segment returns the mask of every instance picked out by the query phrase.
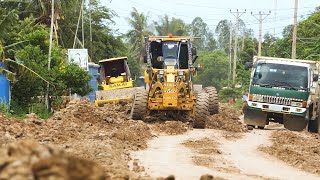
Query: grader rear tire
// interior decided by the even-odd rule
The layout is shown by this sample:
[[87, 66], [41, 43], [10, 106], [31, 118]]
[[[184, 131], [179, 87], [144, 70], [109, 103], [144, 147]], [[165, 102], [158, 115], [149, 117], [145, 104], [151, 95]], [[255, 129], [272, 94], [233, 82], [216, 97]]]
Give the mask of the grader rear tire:
[[208, 87], [204, 88], [205, 92], [207, 92], [209, 96], [209, 111], [210, 115], [217, 114], [218, 114], [219, 110], [219, 105], [217, 92], [215, 87], [209, 86], [211, 87]]
[[147, 92], [143, 89], [137, 89], [136, 93], [135, 93], [132, 107], [130, 117], [131, 115], [131, 119], [136, 120], [141, 120], [146, 116], [147, 112], [147, 101], [148, 97]]
[[197, 97], [195, 109], [194, 120], [194, 125], [193, 123], [194, 128], [204, 129], [206, 126], [207, 119], [209, 114], [209, 97], [207, 93], [203, 92], [197, 95]]

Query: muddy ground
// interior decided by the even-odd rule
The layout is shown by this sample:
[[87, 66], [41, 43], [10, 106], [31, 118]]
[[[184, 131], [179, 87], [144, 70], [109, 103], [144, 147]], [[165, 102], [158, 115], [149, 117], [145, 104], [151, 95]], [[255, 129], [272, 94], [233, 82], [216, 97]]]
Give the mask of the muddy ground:
[[[207, 129], [203, 130], [195, 130], [191, 128], [190, 119], [183, 116], [178, 117], [174, 114], [158, 114], [148, 117], [144, 121], [134, 121], [129, 119], [130, 105], [125, 103], [109, 104], [103, 107], [96, 107], [88, 101], [71, 101], [65, 108], [58, 111], [48, 120], [43, 120], [32, 114], [24, 119], [16, 119], [0, 115], [0, 179], [129, 179], [255, 179], [280, 179], [284, 174], [279, 172], [274, 177], [265, 172], [246, 165], [251, 160], [243, 161], [241, 154], [252, 152], [258, 161], [252, 160], [253, 166], [260, 167], [253, 163], [263, 164], [266, 160], [270, 169], [278, 159], [285, 163], [281, 165], [285, 173], [297, 176], [315, 178], [312, 174], [304, 174], [293, 167], [299, 168], [304, 171], [319, 174], [319, 168], [316, 168], [320, 161], [318, 149], [319, 144], [318, 135], [306, 133], [292, 133], [287, 131], [271, 130], [258, 130], [248, 131], [240, 121], [240, 112], [222, 104], [219, 114], [210, 116], [208, 120]], [[191, 174], [184, 170], [192, 168]], [[245, 143], [247, 148], [243, 148]]]
[[310, 133], [305, 131], [303, 132], [294, 132], [286, 130], [279, 130], [273, 132], [271, 136], [271, 141], [274, 143], [270, 146], [263, 146], [259, 147], [260, 150], [266, 153], [278, 158], [294, 167], [313, 173], [320, 175], [320, 135], [318, 134]]

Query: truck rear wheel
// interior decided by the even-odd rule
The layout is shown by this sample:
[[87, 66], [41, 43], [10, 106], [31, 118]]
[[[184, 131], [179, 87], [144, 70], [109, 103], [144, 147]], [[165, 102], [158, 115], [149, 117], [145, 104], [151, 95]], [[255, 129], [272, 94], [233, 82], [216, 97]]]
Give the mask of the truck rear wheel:
[[211, 87], [208, 87], [204, 88], [205, 92], [207, 92], [209, 96], [209, 111], [210, 115], [217, 114], [219, 111], [219, 105], [217, 92], [215, 87], [209, 86]]
[[134, 120], [141, 120], [146, 116], [147, 112], [147, 103], [148, 97], [147, 92], [143, 89], [137, 89], [136, 93], [135, 93], [132, 107], [130, 117]]
[[207, 93], [203, 92], [197, 95], [196, 106], [195, 105], [194, 122], [194, 128], [204, 129], [206, 126], [207, 119], [209, 114], [209, 97]]

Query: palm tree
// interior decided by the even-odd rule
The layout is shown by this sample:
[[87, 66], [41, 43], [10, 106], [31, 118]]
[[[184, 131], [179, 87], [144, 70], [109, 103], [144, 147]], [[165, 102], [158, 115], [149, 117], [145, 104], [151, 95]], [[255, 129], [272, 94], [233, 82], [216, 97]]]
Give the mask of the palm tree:
[[182, 20], [178, 18], [172, 18], [170, 21], [168, 15], [164, 15], [166, 16], [160, 17], [160, 23], [154, 21], [156, 31], [158, 35], [165, 36], [169, 34], [174, 34], [172, 35], [179, 36], [186, 35], [186, 26], [183, 20]]
[[131, 18], [127, 18], [127, 20], [132, 29], [126, 34], [128, 38], [131, 45], [131, 52], [132, 52], [136, 53], [134, 55], [139, 61], [143, 63], [144, 49], [144, 39], [146, 36], [151, 35], [151, 33], [148, 29], [147, 18], [147, 16], [142, 13], [139, 13], [136, 8], [133, 8], [133, 10], [131, 13]]

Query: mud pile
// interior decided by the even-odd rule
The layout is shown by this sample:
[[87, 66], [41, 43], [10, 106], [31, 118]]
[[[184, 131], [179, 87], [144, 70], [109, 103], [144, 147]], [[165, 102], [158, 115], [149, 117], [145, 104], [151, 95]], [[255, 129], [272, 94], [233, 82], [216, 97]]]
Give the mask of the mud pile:
[[269, 147], [259, 147], [260, 150], [272, 156], [274, 156], [285, 162], [286, 162], [293, 166], [309, 172], [314, 173], [320, 175], [320, 138], [319, 134], [314, 134], [306, 132], [294, 132], [286, 130], [282, 130], [278, 131], [274, 131], [272, 135], [272, 139], [273, 145]]
[[46, 121], [33, 116], [22, 120], [18, 119], [0, 117], [0, 146], [4, 146], [9, 143], [20, 139], [31, 138], [44, 144], [52, 144], [77, 157], [98, 162], [102, 166], [104, 173], [112, 179], [127, 179], [134, 176], [129, 171], [127, 164], [130, 159], [129, 154], [129, 150], [136, 150], [146, 148], [147, 146], [146, 141], [152, 137], [149, 127], [144, 123], [140, 121], [132, 121], [127, 119], [130, 106], [126, 104], [109, 104], [104, 107], [96, 107], [91, 103], [84, 101], [71, 101], [66, 108], [54, 113], [53, 117]]
[[32, 180], [41, 179], [52, 179], [56, 180], [63, 179], [67, 180], [78, 179], [99, 179], [101, 180], [109, 178], [105, 174], [103, 168], [95, 162], [80, 158], [72, 156], [67, 153], [52, 146], [42, 145], [35, 141], [25, 139], [27, 140], [20, 140], [14, 143], [4, 146], [0, 150], [0, 179], [6, 180], [23, 179], [28, 179]]
[[210, 116], [208, 122], [207, 120], [207, 124], [206, 128], [212, 129], [216, 129], [225, 130], [227, 131], [239, 133], [240, 132], [245, 132], [246, 130], [245, 126], [240, 122], [240, 115], [241, 115], [239, 111], [235, 109], [229, 107], [225, 104], [221, 104], [219, 112], [220, 113]]

